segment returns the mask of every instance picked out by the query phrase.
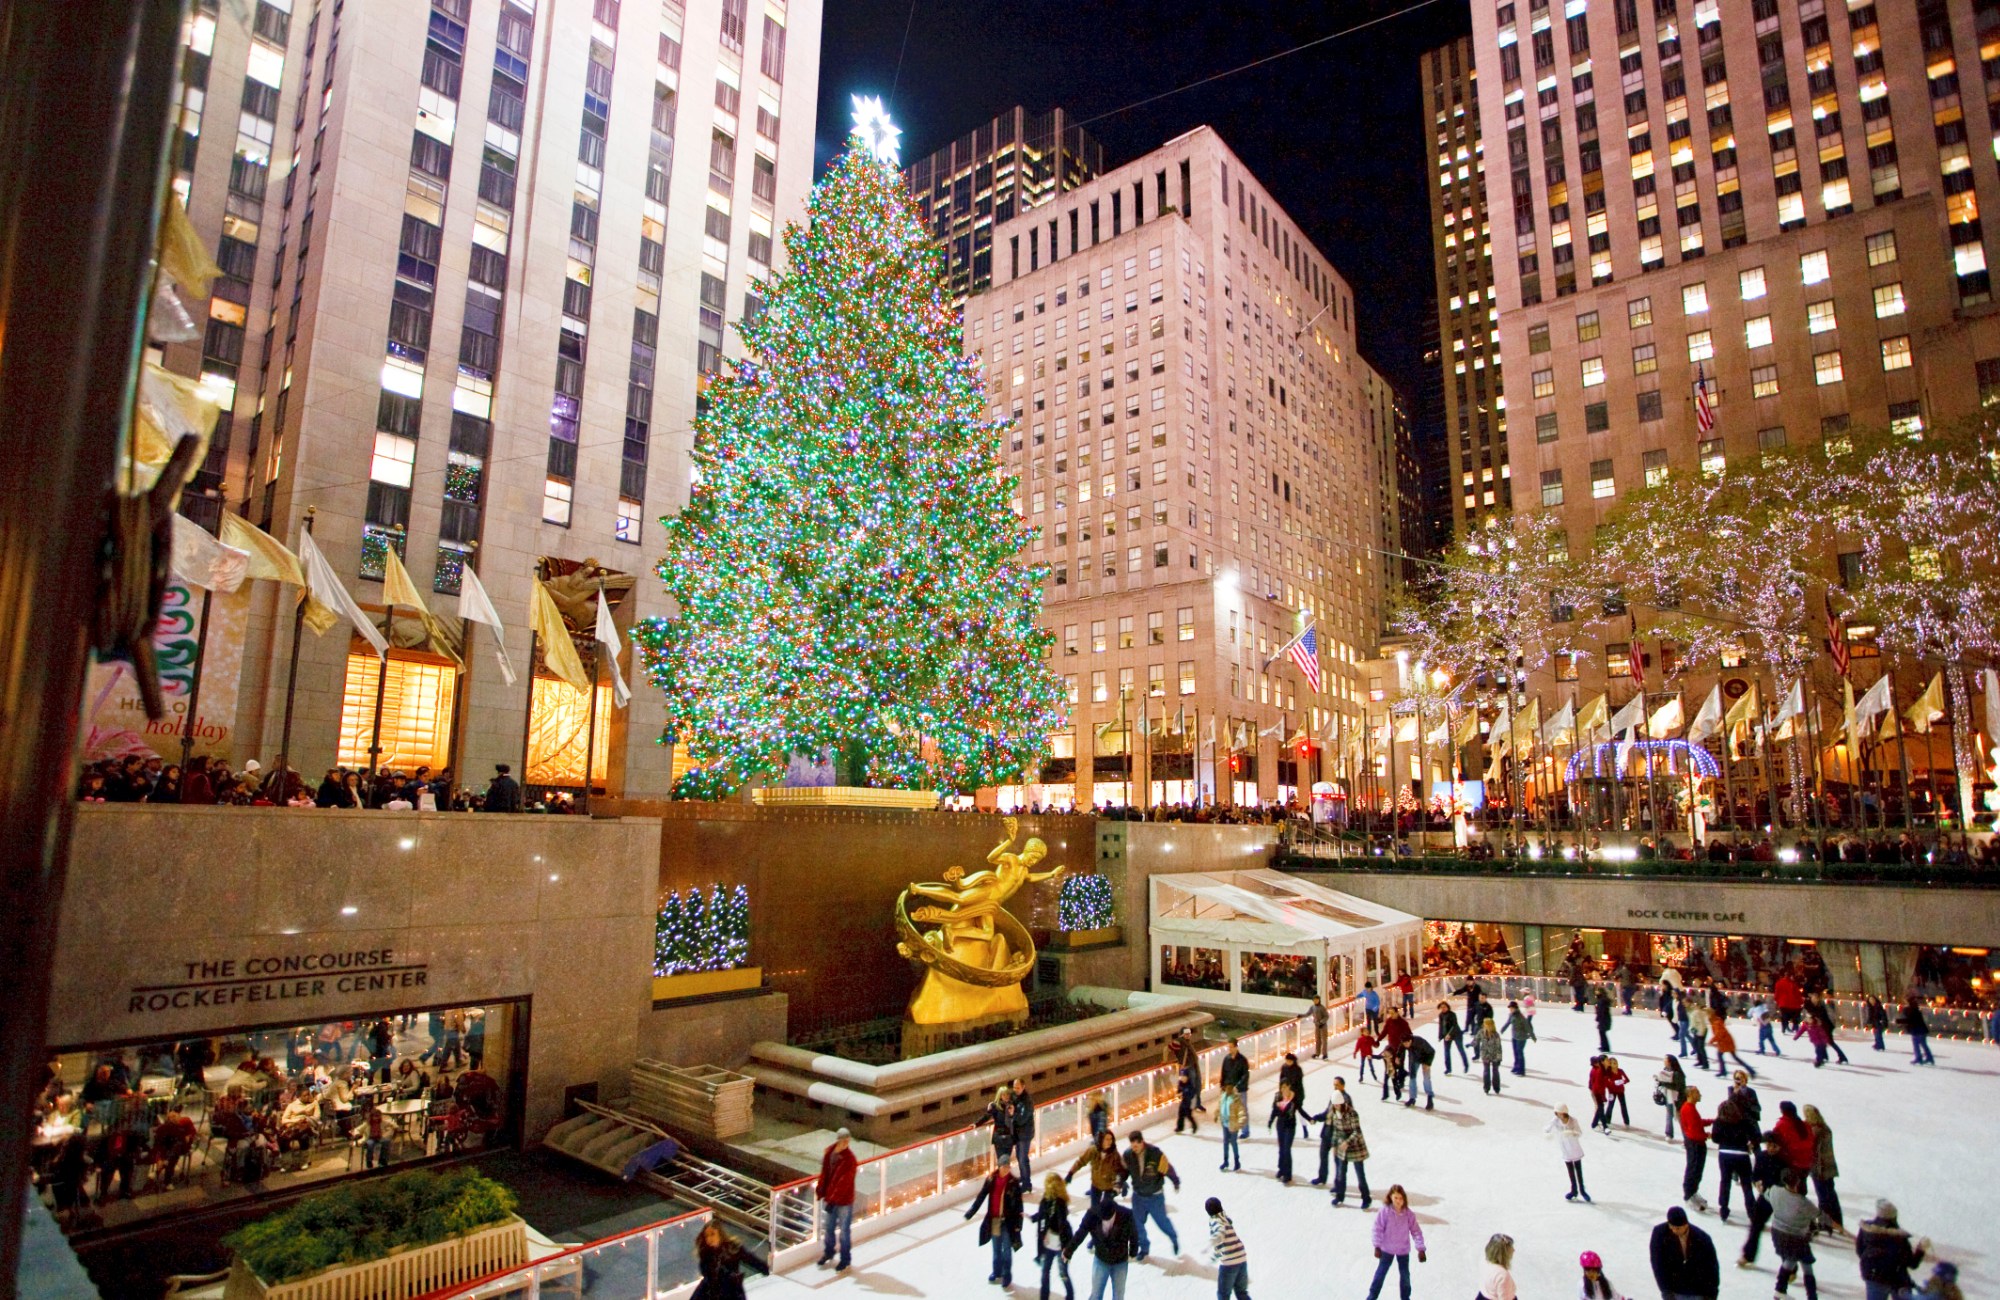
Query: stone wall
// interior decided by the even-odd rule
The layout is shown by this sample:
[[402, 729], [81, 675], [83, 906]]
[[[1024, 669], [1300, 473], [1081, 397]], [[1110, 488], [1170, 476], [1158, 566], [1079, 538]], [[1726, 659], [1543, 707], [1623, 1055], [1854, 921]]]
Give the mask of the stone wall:
[[[530, 1011], [525, 1133], [532, 1140], [560, 1116], [565, 1087], [595, 1082], [604, 1097], [621, 1093], [651, 1008], [651, 960], [659, 857], [657, 821], [541, 817], [97, 804], [79, 808], [58, 936], [49, 1025], [51, 1046], [73, 1048], [274, 1024], [306, 1024], [376, 1012], [527, 999]], [[330, 975], [284, 970], [328, 955], [350, 963]]]

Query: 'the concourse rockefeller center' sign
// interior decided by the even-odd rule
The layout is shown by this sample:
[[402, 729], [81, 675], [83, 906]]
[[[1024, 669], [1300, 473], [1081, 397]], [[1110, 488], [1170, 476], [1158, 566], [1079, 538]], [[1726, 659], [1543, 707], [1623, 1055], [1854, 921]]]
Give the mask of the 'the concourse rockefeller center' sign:
[[208, 958], [178, 962], [163, 982], [132, 986], [128, 991], [127, 1014], [197, 1009], [254, 1008], [261, 1004], [344, 996], [397, 993], [424, 989], [428, 985], [429, 963], [399, 958], [394, 948], [382, 947], [314, 952]]

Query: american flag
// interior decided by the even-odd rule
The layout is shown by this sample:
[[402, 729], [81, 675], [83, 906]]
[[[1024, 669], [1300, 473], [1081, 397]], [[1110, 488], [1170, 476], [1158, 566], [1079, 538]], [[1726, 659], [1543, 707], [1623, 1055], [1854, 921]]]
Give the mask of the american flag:
[[1647, 682], [1646, 658], [1640, 637], [1635, 612], [1629, 612], [1630, 626], [1629, 658], [1631, 675], [1635, 684], [1642, 693], [1646, 690]]
[[1850, 676], [1851, 657], [1845, 620], [1836, 614], [1830, 588], [1824, 594], [1824, 602], [1827, 632], [1826, 645], [1835, 665], [1843, 680]]
[[1698, 373], [1694, 391], [1695, 411], [1699, 430], [1704, 433], [1711, 431], [1715, 424], [1715, 413], [1710, 401], [1709, 390], [1704, 366], [1698, 366]]
[[1305, 677], [1313, 692], [1317, 695], [1322, 689], [1322, 674], [1318, 656], [1316, 633], [1314, 626], [1308, 626], [1294, 641], [1289, 650], [1289, 656]]

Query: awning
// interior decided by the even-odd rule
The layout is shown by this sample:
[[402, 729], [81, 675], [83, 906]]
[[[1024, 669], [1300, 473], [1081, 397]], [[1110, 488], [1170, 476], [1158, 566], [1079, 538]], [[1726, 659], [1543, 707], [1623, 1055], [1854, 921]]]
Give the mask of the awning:
[[1406, 933], [1418, 924], [1420, 918], [1274, 870], [1258, 869], [1233, 872], [1156, 875], [1150, 879], [1154, 887], [1151, 928], [1157, 936], [1181, 936], [1260, 947], [1287, 948], [1322, 940], [1342, 946], [1357, 939], [1388, 939], [1392, 933]]

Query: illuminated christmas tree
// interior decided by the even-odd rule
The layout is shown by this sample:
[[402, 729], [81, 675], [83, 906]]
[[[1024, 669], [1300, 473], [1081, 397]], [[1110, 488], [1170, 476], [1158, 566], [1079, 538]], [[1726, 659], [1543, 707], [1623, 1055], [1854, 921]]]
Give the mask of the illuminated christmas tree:
[[791, 753], [831, 756], [842, 783], [964, 790], [1016, 780], [1039, 760], [1066, 710], [1039, 625], [1042, 574], [1020, 558], [1031, 536], [1013, 509], [1017, 482], [1002, 473], [997, 456], [1005, 423], [987, 417], [977, 365], [962, 354], [960, 321], [946, 294], [940, 256], [910, 206], [897, 169], [855, 141], [812, 193], [808, 225], [786, 230], [789, 268], [768, 281], [764, 308], [739, 326], [750, 357], [710, 384], [693, 445], [698, 478], [685, 511], [667, 522], [666, 554], [658, 570], [678, 610], [637, 630], [647, 671], [667, 695], [671, 731], [689, 744], [695, 766], [681, 790], [704, 794], [784, 771]]

